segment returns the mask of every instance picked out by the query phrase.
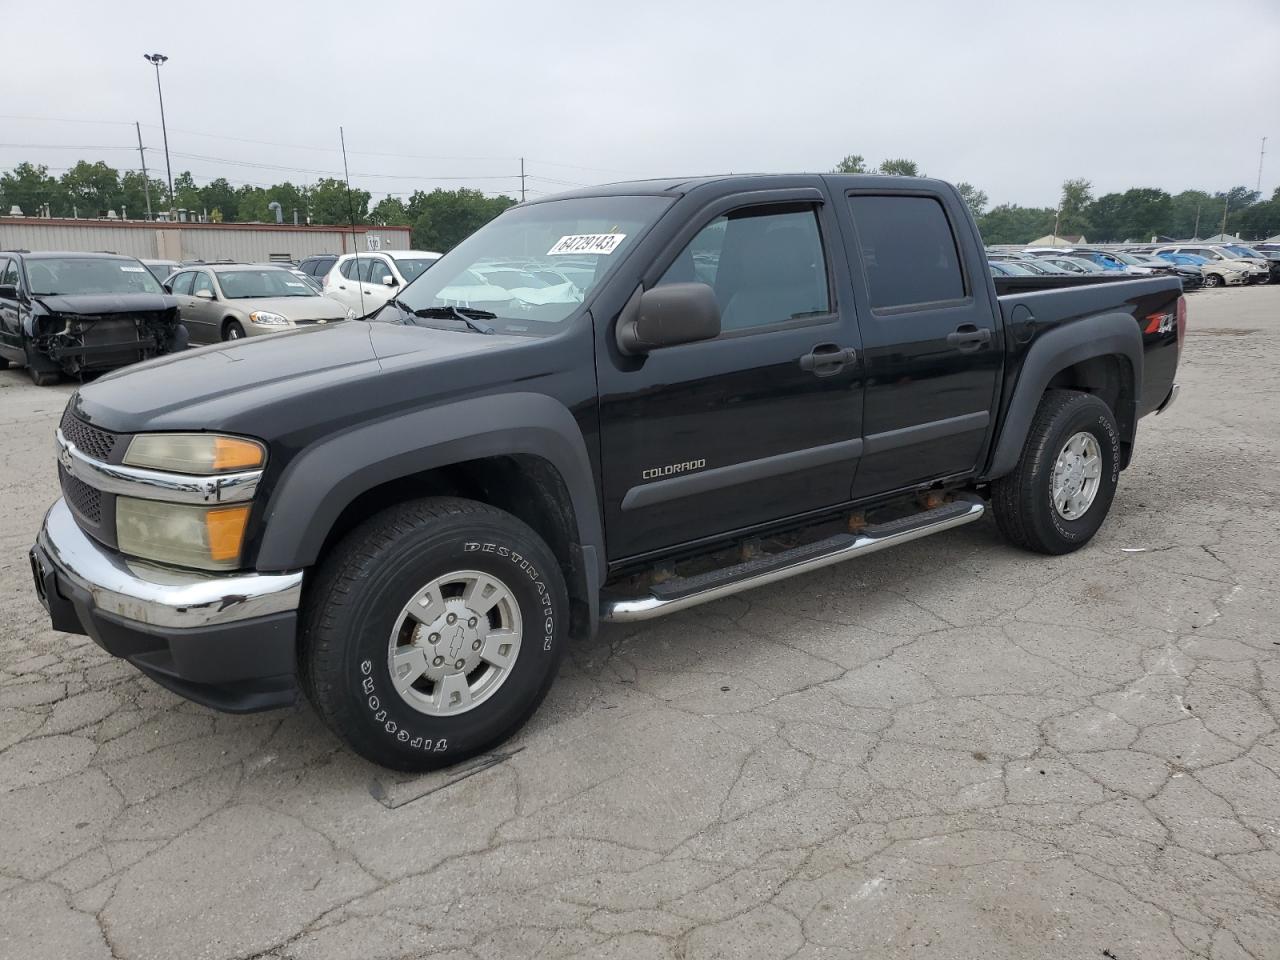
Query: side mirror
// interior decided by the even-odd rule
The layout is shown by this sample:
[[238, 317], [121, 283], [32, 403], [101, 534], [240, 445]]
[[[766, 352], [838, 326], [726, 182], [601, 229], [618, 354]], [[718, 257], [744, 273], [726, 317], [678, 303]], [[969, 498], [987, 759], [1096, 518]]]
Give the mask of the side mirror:
[[173, 292], [172, 288], [170, 284], [164, 283], [166, 284], [162, 284], [162, 288], [166, 294], [172, 294]]
[[210, 290], [202, 289], [195, 292], [194, 296], [201, 299], [210, 300], [215, 299], [213, 294]]
[[17, 299], [17, 289], [15, 285], [9, 284], [0, 285], [0, 299]]
[[622, 312], [617, 325], [616, 337], [619, 348], [625, 355], [639, 355], [660, 348], [713, 339], [721, 333], [720, 310], [713, 290], [708, 284], [695, 282], [662, 285], [646, 291], [638, 289]]
[[381, 282], [388, 287], [393, 287], [398, 286], [398, 282], [394, 276], [388, 274], [383, 277]]

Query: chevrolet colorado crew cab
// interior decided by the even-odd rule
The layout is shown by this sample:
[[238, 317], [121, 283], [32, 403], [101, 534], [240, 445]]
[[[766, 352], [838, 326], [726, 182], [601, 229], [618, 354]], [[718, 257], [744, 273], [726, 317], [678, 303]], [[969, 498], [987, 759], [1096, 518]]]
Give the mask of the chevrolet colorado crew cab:
[[37, 590], [58, 630], [83, 633], [175, 692], [218, 709], [243, 712], [291, 704], [302, 689], [326, 723], [364, 757], [406, 771], [446, 765], [496, 745], [529, 719], [550, 686], [568, 642], [607, 621], [640, 621], [972, 522], [989, 510], [1010, 542], [1049, 555], [1079, 549], [1098, 531], [1133, 451], [1138, 420], [1171, 404], [1186, 315], [1178, 279], [1021, 278], [1013, 294], [990, 276], [979, 231], [954, 187], [934, 179], [799, 174], [658, 180], [598, 187], [514, 206], [446, 254], [371, 317], [161, 357], [83, 386], [70, 400], [56, 435], [62, 491], [30, 552]]

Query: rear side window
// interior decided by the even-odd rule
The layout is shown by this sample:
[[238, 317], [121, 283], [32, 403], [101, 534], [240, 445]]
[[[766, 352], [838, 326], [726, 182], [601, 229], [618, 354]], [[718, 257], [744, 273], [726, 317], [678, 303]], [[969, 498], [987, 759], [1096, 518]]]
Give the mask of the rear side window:
[[965, 295], [964, 281], [955, 239], [941, 202], [931, 197], [858, 195], [849, 198], [869, 285], [869, 300], [873, 309], [884, 309], [962, 299]]
[[831, 310], [823, 247], [815, 210], [811, 205], [778, 205], [739, 209], [712, 221], [695, 236], [659, 280], [659, 285], [680, 282], [702, 282], [712, 287], [720, 307], [724, 332], [766, 326], [828, 314]]

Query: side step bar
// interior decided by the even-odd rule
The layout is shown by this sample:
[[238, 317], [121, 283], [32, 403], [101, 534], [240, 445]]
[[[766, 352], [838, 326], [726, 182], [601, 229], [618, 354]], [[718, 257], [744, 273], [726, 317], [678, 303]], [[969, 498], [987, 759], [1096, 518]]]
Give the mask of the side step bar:
[[804, 573], [970, 523], [981, 518], [986, 510], [983, 501], [975, 495], [965, 494], [937, 508], [889, 522], [865, 527], [858, 533], [838, 534], [819, 541], [690, 577], [671, 579], [655, 585], [642, 597], [622, 598], [605, 595], [602, 599], [601, 619], [612, 622], [642, 621], [675, 612]]

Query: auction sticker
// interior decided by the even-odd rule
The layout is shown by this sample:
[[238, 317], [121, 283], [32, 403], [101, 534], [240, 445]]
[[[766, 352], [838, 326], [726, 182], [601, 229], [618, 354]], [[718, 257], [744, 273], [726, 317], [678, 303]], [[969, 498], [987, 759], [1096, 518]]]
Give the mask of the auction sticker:
[[562, 236], [550, 249], [546, 255], [591, 254], [609, 255], [625, 240], [626, 234], [614, 233], [606, 234], [574, 235]]
[[146, 267], [123, 265], [120, 268], [122, 272], [138, 273], [142, 273], [146, 272]]

